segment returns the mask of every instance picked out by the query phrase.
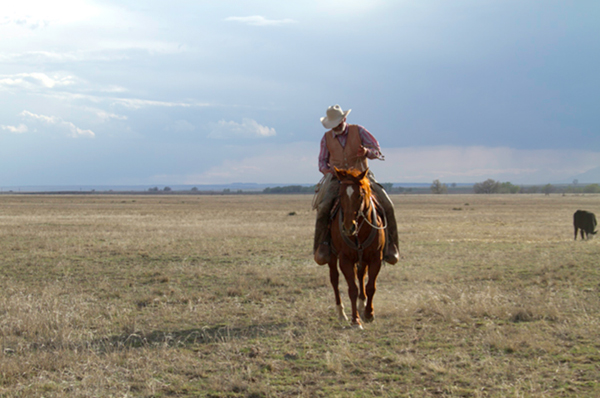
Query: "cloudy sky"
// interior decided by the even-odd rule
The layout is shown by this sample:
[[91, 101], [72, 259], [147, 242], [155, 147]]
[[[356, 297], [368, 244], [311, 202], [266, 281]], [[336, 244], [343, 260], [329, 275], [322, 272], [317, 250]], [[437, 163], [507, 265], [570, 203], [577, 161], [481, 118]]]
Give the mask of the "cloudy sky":
[[589, 0], [573, 2], [549, 0], [356, 0], [248, 1], [242, 0], [104, 1], [72, 0], [38, 1], [22, 0], [0, 7], [0, 187], [43, 185], [100, 185], [253, 183], [314, 184], [321, 178], [317, 165], [320, 138], [325, 131], [319, 120], [330, 104], [352, 109], [348, 122], [364, 125], [379, 141], [386, 160], [370, 162], [381, 182], [478, 182], [490, 178], [517, 183], [555, 183], [594, 173], [600, 165], [600, 2]]

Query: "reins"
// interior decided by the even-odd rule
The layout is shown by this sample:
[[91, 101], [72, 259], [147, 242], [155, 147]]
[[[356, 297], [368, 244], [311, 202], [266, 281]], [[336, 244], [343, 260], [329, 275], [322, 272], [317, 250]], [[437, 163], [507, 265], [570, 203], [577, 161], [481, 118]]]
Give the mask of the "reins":
[[[371, 223], [367, 218], [363, 211], [361, 206], [361, 208], [358, 213], [358, 216], [362, 216], [363, 218], [363, 222], [365, 222], [373, 228], [377, 230], [383, 230], [387, 228], [387, 218], [384, 213], [384, 225], [380, 227]], [[373, 213], [374, 211], [375, 205], [373, 202], [372, 198], [370, 196], [369, 200], [371, 203], [371, 207]], [[376, 213], [374, 218], [376, 219]], [[360, 229], [360, 225], [358, 229], [359, 231]], [[362, 222], [361, 225], [362, 227]]]
[[[358, 217], [362, 217], [362, 220], [356, 231], [356, 242], [352, 241], [345, 233], [340, 233], [343, 241], [348, 247], [356, 251], [358, 255], [358, 267], [362, 269], [362, 260], [364, 249], [369, 247], [373, 242], [377, 235], [377, 231], [387, 228], [387, 217], [383, 212], [384, 225], [380, 227], [369, 221], [363, 210], [364, 205], [362, 205], [358, 213]], [[371, 227], [371, 231], [365, 242], [358, 242], [358, 234], [362, 226], [365, 222]], [[376, 223], [377, 217], [376, 205], [370, 196], [369, 200], [372, 220]], [[340, 232], [343, 230], [343, 212], [340, 211], [338, 218], [339, 228]]]

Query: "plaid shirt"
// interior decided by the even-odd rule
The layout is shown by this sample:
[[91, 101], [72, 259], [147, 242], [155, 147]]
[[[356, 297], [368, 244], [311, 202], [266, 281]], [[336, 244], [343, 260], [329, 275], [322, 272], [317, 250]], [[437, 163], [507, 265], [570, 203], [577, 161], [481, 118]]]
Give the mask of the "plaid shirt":
[[[371, 133], [362, 126], [358, 125], [358, 129], [362, 144], [367, 150], [366, 158], [371, 159], [377, 159], [384, 160], [384, 157], [381, 153], [379, 143]], [[327, 132], [323, 137], [320, 144], [320, 152], [318, 160], [318, 164], [319, 170], [324, 174], [332, 170], [329, 161], [330, 153], [327, 147], [326, 140], [326, 136]], [[347, 123], [345, 130], [343, 132], [336, 136], [342, 147], [345, 147], [347, 140], [349, 127]]]

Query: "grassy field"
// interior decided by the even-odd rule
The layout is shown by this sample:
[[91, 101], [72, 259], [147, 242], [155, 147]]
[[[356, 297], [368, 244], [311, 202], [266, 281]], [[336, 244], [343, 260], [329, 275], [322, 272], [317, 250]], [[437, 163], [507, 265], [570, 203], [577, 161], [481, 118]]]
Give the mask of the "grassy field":
[[[311, 196], [242, 195], [220, 196], [52, 196], [0, 195], [0, 397], [157, 397], [180, 396], [233, 397], [461, 397], [600, 397], [600, 240], [573, 241], [572, 214], [578, 208], [600, 213], [600, 196], [524, 195], [393, 195], [399, 226], [402, 259], [399, 264], [382, 268], [375, 300], [375, 321], [360, 331], [338, 322], [327, 268], [312, 262], [312, 236], [315, 213], [310, 210]], [[346, 286], [342, 279], [343, 301], [348, 309]]]

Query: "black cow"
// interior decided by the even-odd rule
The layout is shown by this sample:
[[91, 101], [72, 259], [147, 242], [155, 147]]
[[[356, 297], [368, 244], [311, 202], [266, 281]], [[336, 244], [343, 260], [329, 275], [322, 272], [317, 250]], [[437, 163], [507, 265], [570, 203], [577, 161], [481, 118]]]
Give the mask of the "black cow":
[[578, 210], [573, 214], [574, 235], [575, 241], [577, 238], [577, 233], [579, 228], [582, 240], [584, 237], [585, 232], [585, 239], [587, 239], [589, 234], [595, 235], [596, 233], [595, 229], [597, 225], [595, 214], [590, 212], [582, 210]]

